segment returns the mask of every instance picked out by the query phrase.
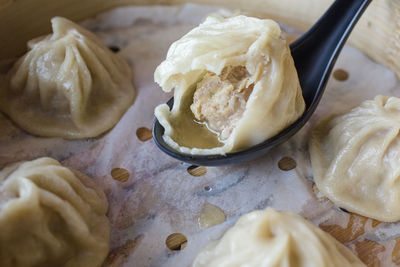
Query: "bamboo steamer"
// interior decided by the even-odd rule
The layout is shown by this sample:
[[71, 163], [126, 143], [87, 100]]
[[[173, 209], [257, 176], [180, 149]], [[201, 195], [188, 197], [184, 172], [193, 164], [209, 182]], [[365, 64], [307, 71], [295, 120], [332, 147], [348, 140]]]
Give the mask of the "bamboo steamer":
[[[244, 1], [238, 0], [117, 0], [110, 1], [106, 0], [90, 0], [86, 1], [74, 0], [53, 1], [49, 0], [0, 0], [0, 59], [12, 58], [22, 54], [26, 48], [26, 42], [34, 37], [50, 32], [49, 19], [56, 15], [63, 16], [78, 21], [114, 7], [124, 5], [172, 5], [188, 2], [211, 5], [222, 5], [254, 11], [261, 15], [265, 15], [301, 30], [306, 30], [320, 17], [333, 1], [329, 0], [248, 0]], [[400, 0], [374, 0], [355, 28], [350, 38], [350, 44], [368, 54], [371, 58], [396, 72], [400, 78]]]
[[[125, 5], [174, 5], [188, 2], [200, 4], [228, 6], [252, 11], [262, 16], [267, 16], [304, 31], [308, 29], [323, 13], [333, 1], [329, 0], [248, 0], [244, 1], [234, 0], [149, 0], [65, 0], [61, 1], [47, 0], [0, 0], [0, 60], [14, 58], [23, 54], [26, 49], [26, 42], [33, 38], [50, 32], [50, 19], [55, 16], [63, 16], [78, 21], [115, 7]], [[400, 77], [400, 0], [374, 0], [355, 28], [349, 40], [350, 44], [364, 52], [377, 62], [391, 69]], [[347, 227], [319, 225], [322, 229], [330, 233], [342, 243], [350, 242], [363, 233], [361, 229], [367, 223], [367, 218], [352, 214]], [[376, 256], [382, 249], [378, 243], [366, 240], [364, 242], [355, 244], [359, 257], [365, 262], [369, 262], [371, 267], [376, 265]], [[395, 263], [400, 265], [400, 238], [395, 241], [395, 248], [392, 256]], [[376, 227], [381, 222], [373, 221], [371, 227]]]

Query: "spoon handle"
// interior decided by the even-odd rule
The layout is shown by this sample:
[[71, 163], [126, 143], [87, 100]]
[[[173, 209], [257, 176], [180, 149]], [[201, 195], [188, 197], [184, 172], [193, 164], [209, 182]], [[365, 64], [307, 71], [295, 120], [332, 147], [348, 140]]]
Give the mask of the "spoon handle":
[[355, 25], [371, 1], [372, 0], [336, 0], [321, 18], [317, 22], [316, 24], [297, 40], [290, 45], [292, 55], [294, 59], [301, 86], [303, 89], [303, 95], [307, 106], [317, 105], [327, 82], [335, 62], [343, 46]]

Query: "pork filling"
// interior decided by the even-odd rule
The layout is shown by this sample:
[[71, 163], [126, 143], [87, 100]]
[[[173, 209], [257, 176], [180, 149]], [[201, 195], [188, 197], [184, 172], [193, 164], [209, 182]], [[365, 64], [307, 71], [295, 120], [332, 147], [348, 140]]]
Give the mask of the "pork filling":
[[218, 133], [221, 140], [228, 139], [233, 130], [242, 116], [245, 109], [247, 101], [253, 89], [254, 85], [250, 75], [244, 66], [226, 66], [218, 76], [214, 73], [207, 73], [202, 80], [198, 84], [190, 108], [194, 115], [196, 120], [201, 123], [205, 123], [209, 129]]

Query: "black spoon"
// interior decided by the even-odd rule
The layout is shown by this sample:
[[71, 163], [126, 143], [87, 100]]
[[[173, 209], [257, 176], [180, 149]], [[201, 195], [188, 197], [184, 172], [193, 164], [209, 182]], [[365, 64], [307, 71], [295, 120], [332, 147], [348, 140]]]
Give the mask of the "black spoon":
[[[222, 155], [191, 155], [181, 153], [168, 146], [163, 139], [164, 129], [156, 118], [153, 129], [153, 136], [157, 145], [162, 151], [179, 160], [193, 164], [208, 166], [213, 166], [233, 164], [247, 161], [255, 158], [267, 153], [273, 147], [286, 141], [304, 126], [315, 110], [321, 98], [333, 67], [342, 48], [353, 28], [371, 1], [372, 0], [336, 0], [326, 12], [311, 29], [290, 45], [291, 53], [293, 57], [298, 74], [303, 95], [306, 105], [306, 109], [301, 118], [275, 136], [259, 144], [247, 149]], [[167, 102], [171, 109], [173, 105], [173, 98]]]

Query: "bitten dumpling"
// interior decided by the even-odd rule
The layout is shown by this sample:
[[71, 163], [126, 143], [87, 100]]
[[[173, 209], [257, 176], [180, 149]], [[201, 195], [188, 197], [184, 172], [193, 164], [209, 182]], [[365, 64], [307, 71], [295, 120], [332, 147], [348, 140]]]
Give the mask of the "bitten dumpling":
[[379, 95], [373, 100], [366, 101], [346, 114], [338, 116], [330, 116], [317, 123], [313, 128], [309, 144], [312, 167], [315, 182], [319, 190], [337, 205], [353, 212], [385, 222], [400, 221], [400, 139], [399, 135], [400, 125], [400, 98]]
[[174, 104], [171, 111], [165, 103], [155, 108], [155, 115], [165, 130], [163, 138], [173, 148], [186, 154], [224, 154], [228, 152], [241, 150], [260, 143], [275, 135], [294, 122], [304, 113], [305, 105], [296, 70], [286, 40], [281, 38], [281, 31], [278, 24], [271, 20], [259, 19], [241, 15], [233, 17], [209, 16], [204, 22], [171, 45], [165, 61], [158, 66], [154, 74], [155, 80], [167, 93], [174, 89]]
[[132, 82], [132, 75], [129, 65], [118, 55], [113, 53], [100, 42], [96, 36], [87, 30], [64, 18], [56, 17], [51, 20], [53, 34], [32, 40], [28, 44], [29, 51], [15, 63], [13, 67], [8, 73], [5, 84], [0, 84], [0, 110], [9, 116], [15, 123], [28, 132], [39, 136], [60, 137], [71, 139], [93, 137], [97, 136], [113, 127], [128, 108], [133, 103], [135, 92]]
[[14, 164], [0, 171], [0, 266], [5, 267], [52, 266], [79, 267], [91, 267], [100, 266], [109, 252], [109, 223], [106, 215], [108, 204], [103, 192], [95, 188], [91, 179], [78, 172], [64, 167], [56, 160], [49, 158], [41, 158], [36, 160]]
[[227, 267], [241, 266], [252, 267], [270, 266], [311, 267], [357, 267], [365, 266], [350, 250], [327, 233], [313, 225], [300, 216], [290, 212], [279, 212], [269, 208], [264, 210], [250, 212], [239, 219], [234, 226], [225, 233], [220, 240], [214, 241], [207, 246], [198, 254], [193, 263], [193, 267], [218, 267], [222, 266]]

